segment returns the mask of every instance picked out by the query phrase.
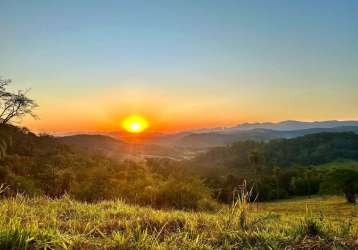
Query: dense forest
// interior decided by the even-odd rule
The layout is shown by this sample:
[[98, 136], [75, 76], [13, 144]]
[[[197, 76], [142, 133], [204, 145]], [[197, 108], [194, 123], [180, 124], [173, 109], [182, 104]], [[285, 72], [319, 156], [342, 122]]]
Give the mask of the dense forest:
[[1, 194], [9, 196], [18, 193], [23, 193], [30, 196], [45, 195], [52, 197], [59, 197], [65, 194], [79, 200], [93, 202], [106, 199], [121, 199], [127, 202], [159, 208], [171, 208], [205, 210], [216, 209], [220, 203], [230, 203], [245, 179], [252, 188], [258, 200], [269, 200], [302, 195], [311, 195], [321, 193], [345, 193], [348, 201], [354, 202], [358, 187], [358, 167], [324, 168], [317, 166], [325, 163], [346, 160], [358, 160], [358, 135], [351, 133], [325, 133], [308, 135], [294, 139], [285, 139], [275, 140], [265, 143], [249, 141], [238, 142], [226, 147], [214, 148], [190, 160], [177, 161], [165, 158], [149, 158], [143, 161], [118, 161], [93, 152], [88, 152], [71, 147], [55, 137], [47, 135], [37, 135], [25, 128], [21, 128], [10, 125], [1, 125], [0, 133], [1, 142], [0, 181], [7, 190]]
[[[208, 181], [215, 184], [220, 193], [216, 195], [226, 202], [230, 202], [232, 198], [232, 192], [239, 183], [246, 179], [253, 185], [258, 194], [258, 200], [268, 200], [300, 195], [308, 195], [331, 192], [335, 190], [342, 191], [344, 185], [348, 193], [357, 192], [358, 176], [357, 178], [358, 162], [349, 167], [339, 163], [346, 160], [358, 161], [358, 135], [351, 132], [343, 132], [341, 133], [317, 133], [291, 139], [278, 139], [267, 142], [243, 141], [237, 142], [228, 146], [214, 148], [196, 158], [189, 163], [199, 174], [207, 177]], [[336, 168], [331, 169], [320, 168], [320, 165], [337, 161]], [[341, 176], [346, 174], [346, 179]], [[223, 178], [218, 178], [221, 174]]]

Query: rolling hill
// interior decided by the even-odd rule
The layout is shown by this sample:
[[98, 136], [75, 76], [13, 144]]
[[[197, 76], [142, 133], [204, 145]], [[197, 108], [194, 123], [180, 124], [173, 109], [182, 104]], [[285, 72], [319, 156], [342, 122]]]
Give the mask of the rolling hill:
[[58, 137], [64, 143], [87, 150], [95, 150], [109, 156], [121, 157], [136, 154], [152, 156], [167, 156], [177, 158], [182, 158], [181, 153], [186, 157], [192, 157], [198, 150], [231, 144], [237, 141], [249, 140], [258, 141], [266, 141], [283, 138], [288, 139], [311, 134], [327, 132], [331, 133], [340, 132], [351, 132], [358, 133], [358, 121], [335, 121], [313, 122], [285, 121], [278, 123], [248, 123], [229, 128], [222, 128], [204, 129], [168, 134], [151, 132], [136, 136], [135, 138], [127, 133], [119, 132], [102, 133], [101, 135], [91, 134], [83, 134]]
[[333, 133], [338, 132], [351, 132], [358, 133], [358, 126], [339, 126], [341, 127], [327, 128], [316, 128], [297, 130], [278, 130], [266, 129], [258, 128], [250, 130], [242, 130], [231, 132], [224, 132], [220, 133], [216, 132], [202, 133], [194, 133], [187, 135], [183, 136], [172, 142], [176, 146], [197, 148], [221, 146], [233, 143], [237, 141], [249, 140], [260, 141], [267, 141], [275, 139], [286, 138], [286, 139], [293, 138], [310, 134], [320, 133], [327, 132]]

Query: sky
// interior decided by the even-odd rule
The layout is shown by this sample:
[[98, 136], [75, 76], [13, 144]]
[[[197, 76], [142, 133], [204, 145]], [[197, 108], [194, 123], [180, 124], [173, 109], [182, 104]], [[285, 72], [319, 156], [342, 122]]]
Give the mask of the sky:
[[245, 122], [279, 121], [290, 119], [309, 121], [316, 120], [358, 120], [358, 1], [341, 0], [291, 1], [238, 1], [185, 0], [141, 1], [36, 1], [0, 0], [0, 76], [13, 79], [12, 89], [31, 89], [30, 96], [38, 102], [38, 120], [24, 119], [22, 125], [37, 131], [55, 132], [76, 131], [118, 131], [125, 116], [136, 114], [146, 117], [153, 131], [174, 131], [208, 127], [229, 126]]

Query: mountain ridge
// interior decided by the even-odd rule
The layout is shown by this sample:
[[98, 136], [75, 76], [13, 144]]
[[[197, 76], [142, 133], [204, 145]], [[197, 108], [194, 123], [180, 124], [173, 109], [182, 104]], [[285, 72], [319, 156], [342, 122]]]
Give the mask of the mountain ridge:
[[61, 142], [75, 146], [88, 149], [95, 147], [105, 152], [112, 154], [116, 152], [127, 153], [129, 148], [131, 152], [141, 152], [146, 154], [155, 155], [166, 155], [169, 151], [171, 156], [181, 152], [186, 151], [185, 149], [197, 150], [220, 146], [224, 146], [239, 141], [249, 140], [258, 141], [268, 141], [276, 139], [287, 139], [294, 138], [310, 134], [321, 133], [352, 132], [358, 134], [358, 126], [339, 126], [331, 128], [312, 128], [296, 130], [276, 130], [264, 128], [256, 128], [248, 130], [234, 130], [229, 132], [216, 132], [190, 133], [186, 132], [169, 135], [161, 135], [151, 138], [146, 137], [132, 141], [121, 140], [118, 136], [104, 135], [74, 135], [62, 137], [58, 137]]

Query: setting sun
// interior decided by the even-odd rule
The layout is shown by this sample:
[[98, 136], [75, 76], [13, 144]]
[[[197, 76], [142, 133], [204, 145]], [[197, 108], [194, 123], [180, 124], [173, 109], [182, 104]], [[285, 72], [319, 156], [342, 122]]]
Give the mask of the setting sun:
[[140, 133], [147, 129], [149, 125], [147, 121], [147, 120], [140, 116], [136, 115], [132, 115], [124, 119], [122, 123], [122, 127], [127, 131], [131, 133]]

